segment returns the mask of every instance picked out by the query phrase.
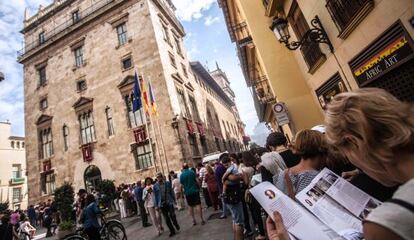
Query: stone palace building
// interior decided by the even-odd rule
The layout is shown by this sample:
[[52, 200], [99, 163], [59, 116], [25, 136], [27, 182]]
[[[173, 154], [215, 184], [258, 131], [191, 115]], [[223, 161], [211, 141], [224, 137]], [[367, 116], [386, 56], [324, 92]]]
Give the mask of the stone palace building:
[[[72, 182], [75, 188], [91, 188], [102, 179], [114, 179], [116, 184], [133, 182], [161, 171], [179, 170], [183, 162], [198, 163], [204, 155], [218, 151], [237, 151], [243, 147], [244, 127], [231, 96], [227, 78], [221, 68], [211, 74], [198, 62], [189, 62], [183, 44], [184, 30], [174, 13], [175, 9], [170, 0], [56, 0], [47, 7], [40, 6], [38, 12], [31, 17], [26, 11], [23, 31], [26, 46], [19, 53], [18, 60], [24, 67], [25, 125], [29, 191], [29, 202], [33, 203], [49, 198], [55, 188], [65, 181]], [[146, 121], [144, 110], [132, 113], [132, 94], [135, 68], [145, 80], [151, 81], [158, 109], [158, 117], [154, 115]], [[225, 89], [222, 83], [223, 79], [227, 82]]]

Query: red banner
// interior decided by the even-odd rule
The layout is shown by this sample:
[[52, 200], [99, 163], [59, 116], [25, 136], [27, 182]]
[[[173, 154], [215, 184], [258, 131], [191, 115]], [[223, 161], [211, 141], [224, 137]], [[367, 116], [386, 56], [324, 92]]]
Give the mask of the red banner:
[[146, 132], [145, 127], [141, 127], [133, 130], [134, 134], [135, 141], [137, 144], [141, 144], [145, 142], [146, 142], [147, 138], [147, 136]]
[[200, 136], [204, 136], [205, 134], [205, 130], [202, 124], [203, 123], [196, 123], [198, 131], [200, 135]]
[[187, 131], [188, 129], [189, 134], [194, 134], [195, 130], [194, 132], [194, 127], [192, 123], [192, 120], [188, 119], [184, 120], [186, 121]]
[[93, 152], [92, 145], [90, 144], [84, 144], [86, 145], [82, 145], [82, 154], [84, 162], [91, 162], [93, 159]]
[[52, 166], [51, 168], [51, 161], [49, 160], [44, 162], [43, 163], [43, 172], [47, 172], [51, 170]]

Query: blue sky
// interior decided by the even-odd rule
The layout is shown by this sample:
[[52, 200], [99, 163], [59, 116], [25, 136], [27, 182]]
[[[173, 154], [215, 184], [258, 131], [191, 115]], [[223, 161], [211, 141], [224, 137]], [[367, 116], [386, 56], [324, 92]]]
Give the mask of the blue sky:
[[[244, 78], [240, 67], [235, 45], [231, 42], [225, 23], [222, 12], [215, 0], [172, 0], [177, 8], [177, 14], [186, 31], [185, 45], [190, 59], [194, 61], [196, 60], [207, 66], [211, 70], [215, 70], [216, 60], [221, 68], [226, 72], [236, 96], [236, 102], [242, 119], [246, 124], [246, 130], [248, 134], [252, 134], [254, 128], [258, 121], [249, 89], [246, 86]], [[16, 62], [16, 51], [22, 48], [22, 37], [19, 31], [22, 27], [23, 17], [25, 7], [29, 7], [29, 12], [34, 13], [41, 3], [44, 7], [49, 4], [52, 0], [0, 0], [0, 70], [6, 75], [6, 80], [0, 83], [0, 121], [9, 120], [13, 123], [12, 132], [16, 135], [24, 135], [24, 124], [23, 83], [22, 66]]]

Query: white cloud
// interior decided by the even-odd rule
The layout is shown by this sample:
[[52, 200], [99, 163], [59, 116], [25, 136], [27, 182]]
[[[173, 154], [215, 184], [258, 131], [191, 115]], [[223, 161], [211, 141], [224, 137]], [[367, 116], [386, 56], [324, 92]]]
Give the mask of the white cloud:
[[16, 135], [24, 135], [24, 108], [23, 85], [23, 75], [22, 66], [16, 62], [16, 52], [22, 48], [23, 37], [19, 30], [21, 30], [23, 26], [24, 9], [27, 7], [33, 15], [37, 10], [40, 3], [45, 6], [52, 2], [52, 0], [32, 0], [28, 1], [22, 0], [15, 0], [11, 1], [0, 1], [0, 71], [4, 73], [6, 79], [0, 83], [0, 121], [6, 120], [10, 120], [12, 124], [12, 132]]
[[179, 19], [183, 21], [190, 21], [199, 19], [203, 17], [203, 11], [205, 11], [209, 9], [216, 0], [173, 0], [173, 2], [177, 9], [176, 13]]
[[217, 17], [207, 16], [205, 19], [204, 25], [205, 24], [207, 26], [209, 26], [220, 21], [220, 18], [216, 16]]

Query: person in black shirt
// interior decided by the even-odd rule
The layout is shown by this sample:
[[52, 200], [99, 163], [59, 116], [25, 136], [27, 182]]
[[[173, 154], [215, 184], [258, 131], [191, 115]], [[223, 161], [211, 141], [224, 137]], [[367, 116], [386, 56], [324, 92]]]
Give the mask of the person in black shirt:
[[281, 155], [288, 169], [296, 165], [300, 162], [300, 157], [294, 154], [291, 150], [287, 148], [287, 139], [284, 135], [283, 133], [277, 132], [273, 132], [268, 135], [266, 142], [266, 146], [269, 150], [277, 152]]
[[7, 214], [5, 214], [5, 215], [1, 217], [0, 234], [0, 240], [8, 240], [19, 239], [19, 237], [13, 226], [10, 222], [10, 216]]

